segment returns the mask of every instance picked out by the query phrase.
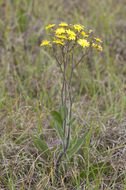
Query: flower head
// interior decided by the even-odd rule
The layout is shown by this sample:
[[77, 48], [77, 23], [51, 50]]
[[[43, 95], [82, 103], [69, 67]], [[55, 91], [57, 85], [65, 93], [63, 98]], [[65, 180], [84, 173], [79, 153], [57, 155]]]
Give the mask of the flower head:
[[58, 36], [59, 35], [66, 32], [64, 28], [62, 27], [58, 28], [57, 28], [55, 32]]
[[76, 42], [79, 42], [77, 43], [83, 47], [89, 47], [90, 45], [90, 43], [85, 39], [80, 39]]
[[97, 48], [98, 45], [94, 43], [92, 43], [92, 47]]
[[75, 24], [74, 26], [75, 27], [73, 28], [79, 32], [84, 29], [84, 26], [83, 25]]
[[104, 50], [103, 49], [102, 46], [94, 43], [93, 42], [92, 47], [96, 48], [100, 51]]
[[76, 36], [75, 32], [69, 29], [67, 30], [66, 31], [67, 35], [68, 33], [68, 39], [71, 40], [75, 40]]
[[46, 40], [44, 42], [43, 40], [40, 46], [43, 46], [50, 45], [50, 41]]
[[101, 42], [102, 44], [102, 40], [100, 38], [96, 38], [94, 39], [98, 42]]
[[65, 22], [62, 22], [58, 25], [62, 27], [68, 26], [69, 25]]
[[94, 31], [90, 29], [89, 31], [89, 35], [90, 34]]
[[67, 39], [68, 38], [64, 35], [56, 35], [57, 38], [63, 39]]
[[100, 51], [104, 50], [103, 49], [101, 45], [98, 45], [97, 49]]
[[81, 33], [83, 37], [88, 37], [90, 35], [87, 35], [83, 30]]
[[47, 30], [55, 26], [55, 24], [49, 24], [48, 27], [47, 25], [45, 29]]
[[54, 40], [53, 43], [64, 45], [64, 43], [60, 40]]

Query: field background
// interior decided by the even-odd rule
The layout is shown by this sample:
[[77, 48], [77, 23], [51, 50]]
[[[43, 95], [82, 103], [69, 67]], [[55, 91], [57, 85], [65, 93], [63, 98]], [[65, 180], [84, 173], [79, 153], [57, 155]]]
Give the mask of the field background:
[[[63, 0], [0, 0], [0, 190], [50, 190], [57, 189], [80, 190], [126, 190], [126, 0], [71, 0], [67, 1]], [[50, 110], [58, 108], [60, 96], [61, 76], [57, 69], [55, 59], [44, 49], [40, 47], [40, 43], [45, 37], [45, 26], [51, 23], [58, 23], [62, 21], [74, 24], [78, 23], [83, 24], [86, 28], [93, 29], [96, 34], [103, 40], [103, 52], [93, 54], [80, 65], [74, 74], [72, 85], [76, 95], [73, 111], [77, 119], [77, 125], [73, 127], [72, 134], [81, 129], [78, 136], [85, 132], [88, 128], [92, 127], [91, 133], [85, 140], [79, 152], [75, 154], [69, 164], [69, 168], [67, 173], [62, 172], [62, 177], [60, 185], [56, 184], [54, 170], [57, 149], [52, 149], [51, 155], [44, 152], [35, 146], [32, 136], [35, 136], [47, 142], [48, 146], [57, 139], [55, 131], [51, 125]]]

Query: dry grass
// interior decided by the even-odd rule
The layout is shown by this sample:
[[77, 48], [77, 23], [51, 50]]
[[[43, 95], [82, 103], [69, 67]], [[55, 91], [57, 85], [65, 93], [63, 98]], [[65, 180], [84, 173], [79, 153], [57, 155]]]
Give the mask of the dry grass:
[[[125, 23], [126, 17], [125, 13], [126, 9], [126, 3], [120, 0], [100, 1], [96, 0], [92, 1], [80, 1], [72, 0], [68, 2], [61, 0], [44, 1], [6, 0], [1, 0], [0, 3], [0, 102], [0, 190], [34, 190], [58, 189], [79, 190], [126, 190], [126, 76], [126, 44]], [[90, 28], [94, 28], [104, 42], [104, 52], [100, 55], [93, 55], [86, 60], [78, 69], [74, 74], [72, 84], [76, 97], [73, 110], [77, 120], [77, 125], [82, 127], [81, 132], [85, 131], [92, 125], [92, 135], [86, 139], [81, 149], [70, 161], [67, 174], [64, 173], [64, 168], [62, 168], [62, 177], [60, 187], [55, 182], [54, 165], [57, 149], [52, 149], [52, 154], [48, 155], [44, 152], [36, 148], [33, 142], [32, 136], [35, 135], [46, 141], [49, 145], [57, 139], [56, 134], [51, 125], [49, 112], [54, 108], [58, 108], [60, 92], [60, 77], [54, 59], [45, 51], [41, 49], [39, 45], [44, 36], [44, 27], [50, 23], [57, 23], [63, 20], [72, 23], [80, 23]], [[76, 126], [74, 126], [72, 133], [76, 133]]]

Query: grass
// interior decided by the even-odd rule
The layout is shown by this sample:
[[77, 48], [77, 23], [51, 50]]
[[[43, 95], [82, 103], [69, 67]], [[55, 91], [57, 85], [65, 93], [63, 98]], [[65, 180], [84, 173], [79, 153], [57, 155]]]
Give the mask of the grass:
[[[49, 190], [58, 189], [79, 190], [83, 189], [94, 190], [126, 190], [126, 150], [125, 152], [126, 141], [126, 78], [125, 80], [126, 70], [126, 46], [125, 44], [126, 36], [125, 32], [126, 6], [124, 1], [104, 0], [100, 1], [96, 0], [76, 1], [72, 0], [68, 2], [62, 0], [58, 1], [54, 0], [50, 1], [18, 0], [1, 0], [0, 3], [0, 99], [0, 190], [14, 190], [18, 189], [25, 190], [39, 189]], [[77, 119], [77, 123], [73, 126], [72, 133], [78, 136], [90, 128], [92, 129], [85, 140], [80, 150], [69, 160], [67, 173], [65, 173], [64, 164], [62, 164], [61, 172], [62, 176], [59, 187], [56, 181], [54, 171], [54, 163], [56, 159], [58, 148], [57, 146], [51, 148], [51, 154], [48, 154], [34, 144], [33, 135], [50, 145], [58, 138], [55, 131], [52, 126], [50, 115], [50, 110], [58, 108], [61, 84], [59, 80], [61, 77], [56, 66], [55, 59], [39, 46], [41, 42], [45, 37], [44, 27], [50, 23], [57, 23], [64, 21], [72, 23], [79, 23], [93, 29], [104, 42], [104, 50], [102, 54], [93, 54], [84, 61], [78, 68], [74, 74], [72, 83], [75, 94], [75, 102], [73, 108], [74, 114]]]

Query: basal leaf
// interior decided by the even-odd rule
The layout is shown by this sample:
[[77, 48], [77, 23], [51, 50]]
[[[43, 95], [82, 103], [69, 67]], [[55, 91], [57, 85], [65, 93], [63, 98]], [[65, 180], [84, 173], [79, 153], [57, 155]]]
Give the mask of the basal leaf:
[[67, 153], [67, 157], [70, 158], [71, 157], [78, 151], [82, 144], [84, 140], [87, 135], [87, 133], [84, 134], [79, 138], [74, 146], [70, 149], [68, 149]]
[[88, 155], [88, 149], [90, 145], [90, 142], [92, 134], [92, 127], [91, 127], [86, 137], [85, 141], [83, 145], [84, 154], [86, 162], [88, 162], [88, 158], [89, 160]]
[[58, 133], [58, 135], [63, 142], [64, 140], [63, 126], [63, 121], [60, 115], [57, 111], [55, 111], [55, 110], [51, 112], [52, 118], [53, 116], [54, 122], [53, 127], [55, 128], [57, 133]]
[[57, 123], [55, 121], [54, 125], [54, 129], [55, 127], [57, 134], [58, 132], [58, 135], [63, 142], [64, 140], [64, 135], [62, 127]]
[[50, 154], [51, 153], [45, 141], [38, 138], [39, 137], [33, 136], [32, 138], [36, 147], [40, 150], [46, 153]]
[[54, 120], [54, 121], [59, 122], [57, 123], [61, 126], [63, 126], [63, 121], [61, 116], [57, 111], [53, 110], [52, 112], [51, 110], [51, 114]]

